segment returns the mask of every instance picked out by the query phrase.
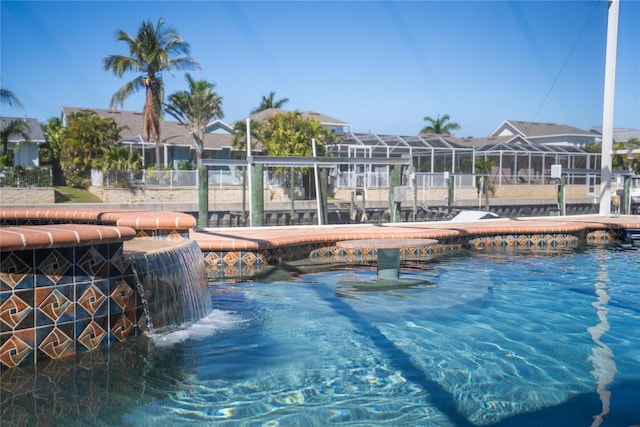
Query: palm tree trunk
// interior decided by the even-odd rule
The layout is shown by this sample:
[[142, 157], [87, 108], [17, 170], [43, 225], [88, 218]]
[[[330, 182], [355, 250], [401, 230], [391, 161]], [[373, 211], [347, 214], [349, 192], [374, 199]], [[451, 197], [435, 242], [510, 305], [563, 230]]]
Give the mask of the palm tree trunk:
[[160, 151], [161, 153], [159, 141], [157, 141], [155, 142], [156, 148], [156, 167], [158, 171], [161, 171], [162, 169], [162, 162], [160, 156]]

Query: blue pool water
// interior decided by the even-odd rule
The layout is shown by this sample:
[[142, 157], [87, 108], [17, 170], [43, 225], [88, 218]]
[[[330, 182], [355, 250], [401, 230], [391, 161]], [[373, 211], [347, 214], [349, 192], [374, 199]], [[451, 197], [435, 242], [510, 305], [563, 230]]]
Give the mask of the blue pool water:
[[2, 393], [2, 421], [47, 419], [58, 425], [286, 425], [583, 426], [628, 426], [640, 423], [640, 252], [590, 249], [570, 253], [518, 256], [493, 254], [453, 257], [425, 264], [422, 270], [403, 271], [401, 285], [376, 282], [375, 270], [361, 269], [306, 274], [289, 281], [216, 284], [212, 286], [214, 312], [187, 330], [117, 346], [98, 357], [79, 358], [61, 372], [54, 369], [51, 374], [20, 372], [36, 385], [32, 395]]

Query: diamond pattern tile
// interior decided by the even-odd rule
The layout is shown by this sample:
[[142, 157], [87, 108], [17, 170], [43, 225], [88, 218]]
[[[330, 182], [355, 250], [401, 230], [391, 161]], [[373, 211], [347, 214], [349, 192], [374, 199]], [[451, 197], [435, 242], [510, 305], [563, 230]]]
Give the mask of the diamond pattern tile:
[[102, 342], [106, 335], [106, 331], [97, 323], [93, 320], [80, 334], [76, 340], [89, 350], [93, 350], [97, 348]]
[[129, 317], [124, 314], [116, 318], [111, 327], [111, 332], [116, 339], [121, 342], [125, 341], [131, 334], [134, 330], [135, 324]]
[[[70, 254], [69, 251], [62, 251], [54, 249], [49, 252], [38, 265], [36, 271], [38, 275], [37, 286], [47, 286], [56, 285], [60, 283], [68, 283], [71, 279], [73, 272], [67, 270], [70, 270], [73, 262], [63, 255], [63, 252]], [[39, 255], [43, 253], [43, 251], [39, 251]], [[37, 254], [35, 258], [39, 258]]]
[[91, 315], [94, 315], [101, 305], [105, 302], [106, 298], [105, 294], [96, 286], [92, 284], [80, 297], [77, 302], [79, 306], [83, 308], [85, 311]]
[[16, 289], [17, 288], [21, 288], [20, 284], [32, 271], [31, 265], [15, 252], [11, 252], [8, 254], [3, 254], [2, 258], [0, 261], [0, 291]]
[[33, 312], [33, 307], [15, 294], [12, 295], [0, 305], [0, 321], [7, 325], [12, 329], [16, 327]]
[[38, 346], [38, 349], [52, 359], [60, 358], [71, 355], [74, 351], [73, 346], [73, 338], [66, 334], [60, 328], [53, 328], [52, 330]]
[[[73, 314], [73, 302], [68, 298], [58, 289], [53, 289], [41, 302], [35, 301], [39, 309], [49, 317], [52, 321], [56, 322], [61, 319], [64, 315], [69, 313]], [[72, 316], [67, 320], [73, 320]]]
[[108, 277], [108, 268], [107, 261], [103, 255], [94, 247], [90, 247], [80, 258], [77, 263], [77, 267], [88, 276], [93, 278], [98, 277], [104, 278]]
[[135, 292], [124, 279], [117, 281], [117, 285], [110, 295], [112, 301], [114, 301], [123, 311], [127, 309], [135, 306]]
[[21, 364], [26, 357], [33, 351], [32, 347], [26, 342], [21, 339], [15, 334], [10, 336], [8, 340], [3, 343], [0, 347], [0, 362], [7, 367], [15, 367]]

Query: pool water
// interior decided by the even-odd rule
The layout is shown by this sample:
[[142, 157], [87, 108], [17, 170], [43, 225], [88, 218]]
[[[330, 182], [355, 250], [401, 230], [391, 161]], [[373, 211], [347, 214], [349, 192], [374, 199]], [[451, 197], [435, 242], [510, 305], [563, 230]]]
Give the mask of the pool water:
[[[387, 425], [484, 426], [628, 426], [640, 423], [640, 252], [589, 248], [555, 254], [548, 253], [523, 256], [492, 254], [461, 255], [435, 261], [418, 270], [402, 271], [400, 284], [377, 281], [375, 270], [357, 269], [306, 274], [289, 281], [270, 283], [253, 282], [212, 284], [213, 313], [188, 329], [111, 347], [108, 352], [75, 359], [46, 374], [25, 368], [7, 379], [2, 394], [2, 422], [49, 420], [49, 424], [68, 425]], [[15, 392], [21, 379], [34, 386], [30, 393]]]

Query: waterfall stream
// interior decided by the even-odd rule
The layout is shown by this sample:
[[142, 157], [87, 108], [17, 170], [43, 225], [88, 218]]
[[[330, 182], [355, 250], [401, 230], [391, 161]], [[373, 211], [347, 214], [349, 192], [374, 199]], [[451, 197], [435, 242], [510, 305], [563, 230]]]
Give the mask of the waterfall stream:
[[152, 246], [152, 250], [131, 252], [132, 270], [136, 277], [136, 284], [147, 319], [148, 332], [161, 333], [165, 330], [171, 330], [189, 325], [201, 319], [211, 311], [212, 306], [206, 269], [202, 255], [198, 245], [195, 241], [178, 242], [154, 241], [145, 244]]

